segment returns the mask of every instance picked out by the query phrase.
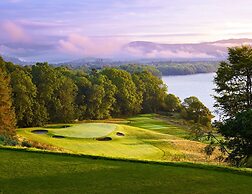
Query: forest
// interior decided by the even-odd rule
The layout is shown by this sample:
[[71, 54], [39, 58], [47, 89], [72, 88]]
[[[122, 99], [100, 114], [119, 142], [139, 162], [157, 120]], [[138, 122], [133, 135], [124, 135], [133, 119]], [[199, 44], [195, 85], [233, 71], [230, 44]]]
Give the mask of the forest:
[[[167, 94], [167, 87], [158, 76], [153, 75], [152, 71], [144, 68], [127, 68], [124, 70], [116, 68], [105, 68], [98, 70], [94, 69], [88, 72], [80, 69], [71, 69], [67, 67], [55, 67], [46, 63], [38, 63], [35, 65], [23, 67], [10, 62], [6, 62], [1, 58], [0, 63], [1, 75], [5, 82], [1, 89], [9, 94], [2, 100], [8, 103], [7, 108], [14, 111], [10, 111], [8, 118], [13, 118], [14, 122], [9, 119], [9, 123], [16, 123], [18, 127], [23, 127], [42, 126], [48, 123], [69, 123], [77, 120], [94, 119], [104, 119], [112, 117], [118, 117], [134, 115], [141, 113], [156, 113], [161, 111], [180, 112], [186, 112], [188, 104], [183, 107], [181, 102], [174, 94]], [[205, 125], [209, 125], [211, 120], [210, 111], [195, 97], [190, 97], [192, 102], [196, 101], [203, 108], [198, 112], [196, 117], [207, 117]], [[194, 115], [188, 114], [188, 118]], [[205, 114], [200, 113], [205, 112]]]

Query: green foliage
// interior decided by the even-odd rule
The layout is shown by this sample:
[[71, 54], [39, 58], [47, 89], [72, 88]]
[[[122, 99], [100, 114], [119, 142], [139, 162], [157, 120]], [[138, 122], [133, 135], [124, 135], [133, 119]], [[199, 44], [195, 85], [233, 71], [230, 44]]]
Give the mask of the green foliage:
[[210, 157], [213, 153], [216, 147], [212, 144], [214, 144], [212, 141], [211, 143], [207, 145], [204, 149], [204, 151], [209, 158], [210, 158]]
[[215, 96], [216, 102], [215, 106], [221, 110], [224, 114], [224, 116], [233, 117], [237, 113], [252, 108], [252, 65], [251, 67], [252, 59], [252, 48], [249, 46], [244, 46], [240, 47], [229, 48], [229, 53], [228, 62], [221, 62], [220, 66], [217, 72], [217, 76], [215, 78], [216, 87], [215, 91], [219, 95]]
[[92, 85], [91, 81], [87, 78], [85, 74], [79, 73], [75, 73], [77, 74], [73, 74], [71, 77], [75, 83], [78, 89], [78, 91], [75, 99], [76, 109], [76, 115], [79, 120], [83, 120], [87, 118], [87, 115], [86, 115], [88, 103], [89, 97], [91, 93], [91, 89]]
[[136, 86], [135, 85], [130, 74], [130, 73], [127, 72], [123, 70], [120, 70], [111, 68], [107, 68], [101, 71], [102, 74], [108, 77], [108, 78], [116, 87], [116, 91], [115, 96], [116, 100], [113, 106], [113, 115], [129, 115], [139, 113], [141, 109], [141, 101], [139, 101], [139, 99]]
[[176, 62], [178, 63], [173, 62], [167, 63], [169, 62], [158, 63], [160, 64], [155, 65], [157, 69], [161, 72], [163, 76], [168, 75], [184, 75], [200, 73], [207, 73], [216, 72], [218, 68], [219, 65], [218, 62], [206, 62], [202, 61], [204, 62]]
[[154, 66], [146, 65], [129, 64], [128, 64], [127, 65], [123, 65], [119, 66], [119, 68], [128, 72], [131, 74], [144, 72], [148, 72], [157, 77], [161, 77], [161, 72], [156, 68]]
[[227, 138], [226, 145], [231, 152], [228, 157], [230, 161], [237, 165], [241, 165], [242, 163], [246, 164], [250, 156], [252, 156], [252, 110], [248, 110], [241, 113], [239, 113], [234, 117], [236, 118], [230, 118], [220, 125], [219, 130], [223, 136]]
[[[142, 112], [145, 113], [154, 113], [161, 109], [163, 105], [165, 96], [166, 96], [166, 92], [167, 88], [166, 87], [163, 83], [162, 80], [155, 76], [150, 73], [151, 72], [143, 71], [145, 72], [136, 73], [132, 75], [134, 81], [136, 86], [137, 86], [137, 90], [141, 98], [142, 95]], [[139, 101], [141, 102], [140, 98]]]
[[106, 68], [101, 71], [94, 70], [88, 73], [88, 74], [81, 69], [73, 70], [67, 67], [54, 67], [46, 63], [38, 63], [35, 65], [24, 67], [5, 62], [1, 59], [0, 67], [6, 70], [11, 79], [12, 94], [18, 127], [43, 126], [48, 122], [53, 122], [70, 123], [77, 119], [79, 120], [90, 119], [104, 119], [113, 116], [133, 115], [141, 111], [146, 112], [158, 112], [163, 105], [166, 89], [161, 79], [153, 75], [155, 71], [153, 68], [147, 67], [130, 66], [126, 68], [129, 72], [120, 69], [112, 68]]
[[203, 103], [201, 103], [197, 97], [191, 96], [193, 97], [186, 98], [182, 104], [184, 109], [182, 114], [184, 118], [188, 120], [192, 120], [196, 123], [198, 123], [204, 126], [209, 127], [211, 126], [211, 120], [213, 116], [212, 115], [208, 108], [203, 105]]
[[179, 112], [181, 109], [181, 102], [179, 98], [173, 94], [169, 94], [165, 96], [164, 103], [164, 111], [173, 112]]
[[86, 114], [87, 118], [94, 119], [102, 119], [109, 118], [113, 110], [113, 106], [116, 100], [115, 97], [116, 90], [116, 86], [112, 84], [111, 80], [110, 80], [105, 76], [101, 74], [95, 74], [90, 77], [90, 78], [92, 85], [89, 92], [88, 97]]
[[223, 113], [223, 122], [218, 126], [219, 130], [226, 138], [225, 145], [229, 148], [230, 152], [228, 157], [231, 162], [236, 165], [240, 165], [247, 162], [248, 158], [252, 155], [251, 149], [252, 151], [252, 135], [251, 137], [252, 131], [252, 85], [252, 46], [242, 46], [238, 47], [229, 48], [229, 56], [227, 62], [222, 62], [215, 78], [217, 96], [215, 96], [216, 102], [216, 107], [220, 109]]
[[23, 140], [21, 144], [22, 147], [29, 147], [27, 148], [32, 147], [32, 143], [26, 140]]
[[35, 103], [37, 92], [36, 86], [33, 83], [31, 78], [25, 71], [20, 68], [16, 68], [10, 75], [11, 77], [11, 81], [13, 102], [14, 104], [17, 122], [17, 125], [20, 127], [34, 126], [34, 124], [38, 118], [34, 117], [35, 105]]
[[44, 117], [47, 113], [49, 117], [49, 121], [54, 122], [72, 122], [75, 118], [75, 99], [77, 88], [73, 81], [69, 78], [62, 75], [61, 69], [54, 68], [46, 63], [39, 64], [39, 63], [33, 66], [32, 67], [33, 82], [36, 84], [38, 92], [38, 98], [41, 106], [45, 106], [47, 108], [40, 107], [40, 111], [47, 111], [40, 113]]
[[9, 136], [5, 135], [0, 135], [0, 145], [10, 146], [14, 146], [18, 145], [18, 142], [15, 137], [10, 136], [8, 135]]
[[52, 117], [51, 115], [51, 121], [57, 122], [61, 122], [65, 123], [72, 122], [75, 118], [75, 99], [77, 91], [77, 87], [71, 79], [63, 76], [61, 76], [57, 79], [61, 81], [60, 82], [57, 88], [54, 92], [54, 100], [53, 98], [54, 112]]

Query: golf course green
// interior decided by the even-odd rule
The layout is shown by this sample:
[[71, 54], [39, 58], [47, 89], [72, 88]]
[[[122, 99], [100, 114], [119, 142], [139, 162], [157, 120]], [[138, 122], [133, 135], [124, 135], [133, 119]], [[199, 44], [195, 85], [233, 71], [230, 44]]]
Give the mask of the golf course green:
[[75, 125], [67, 127], [55, 129], [50, 129], [49, 131], [54, 134], [66, 137], [79, 138], [95, 138], [105, 136], [111, 133], [115, 130], [117, 126], [115, 124], [99, 123], [82, 123], [84, 124]]
[[188, 161], [197, 162], [218, 163], [214, 160], [215, 156], [214, 154], [212, 158], [207, 158], [203, 151], [205, 144], [200, 142], [194, 141], [187, 139], [189, 134], [188, 130], [182, 128], [167, 122], [156, 115], [146, 114], [126, 119], [120, 123], [117, 120], [114, 124], [111, 120], [98, 123], [90, 122], [92, 123], [79, 123], [68, 125], [49, 125], [43, 128], [33, 128], [19, 129], [18, 134], [20, 137], [28, 140], [45, 144], [58, 148], [60, 151], [70, 153], [112, 157], [117, 158], [126, 158], [150, 160], [175, 161]]

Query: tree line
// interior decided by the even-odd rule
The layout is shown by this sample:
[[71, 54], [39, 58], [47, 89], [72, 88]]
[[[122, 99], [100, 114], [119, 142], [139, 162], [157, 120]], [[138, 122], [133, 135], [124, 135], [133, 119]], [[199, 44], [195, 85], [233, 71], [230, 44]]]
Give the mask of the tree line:
[[[80, 69], [71, 69], [67, 67], [55, 67], [46, 63], [38, 63], [35, 65], [23, 67], [10, 62], [6, 62], [0, 57], [1, 86], [0, 91], [1, 98], [0, 111], [0, 119], [2, 131], [14, 131], [15, 124], [19, 127], [27, 127], [42, 126], [48, 123], [70, 123], [75, 120], [96, 119], [104, 119], [112, 117], [118, 117], [134, 115], [140, 113], [156, 113], [160, 111], [171, 112], [180, 112], [188, 119], [196, 122], [200, 122], [205, 125], [209, 125], [211, 120], [210, 111], [195, 97], [189, 97], [183, 104], [174, 94], [167, 94], [167, 87], [158, 76], [154, 75], [154, 73], [145, 69], [133, 68], [127, 68], [123, 70], [119, 68], [106, 68], [99, 70], [94, 69], [88, 73]], [[203, 121], [202, 117], [206, 117], [206, 121]], [[193, 111], [197, 109], [197, 113]]]
[[216, 72], [219, 66], [219, 62], [176, 62], [173, 62], [169, 63], [163, 63], [157, 64], [155, 65], [156, 69], [160, 71], [161, 72], [163, 76], [170, 75], [187, 75], [201, 73], [209, 73]]

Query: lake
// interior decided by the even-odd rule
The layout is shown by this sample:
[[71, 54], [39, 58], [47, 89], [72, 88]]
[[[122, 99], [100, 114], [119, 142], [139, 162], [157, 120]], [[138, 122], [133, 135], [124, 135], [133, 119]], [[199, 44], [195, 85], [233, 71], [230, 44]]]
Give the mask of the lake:
[[214, 110], [213, 103], [214, 105], [214, 100], [212, 96], [214, 93], [213, 89], [215, 88], [215, 85], [213, 81], [215, 74], [216, 73], [209, 73], [205, 74], [195, 74], [191, 75], [173, 76], [163, 76], [162, 79], [164, 83], [168, 86], [168, 93], [170, 93], [174, 94], [179, 97], [182, 101], [186, 98], [191, 96], [195, 96], [207, 107], [213, 112]]

